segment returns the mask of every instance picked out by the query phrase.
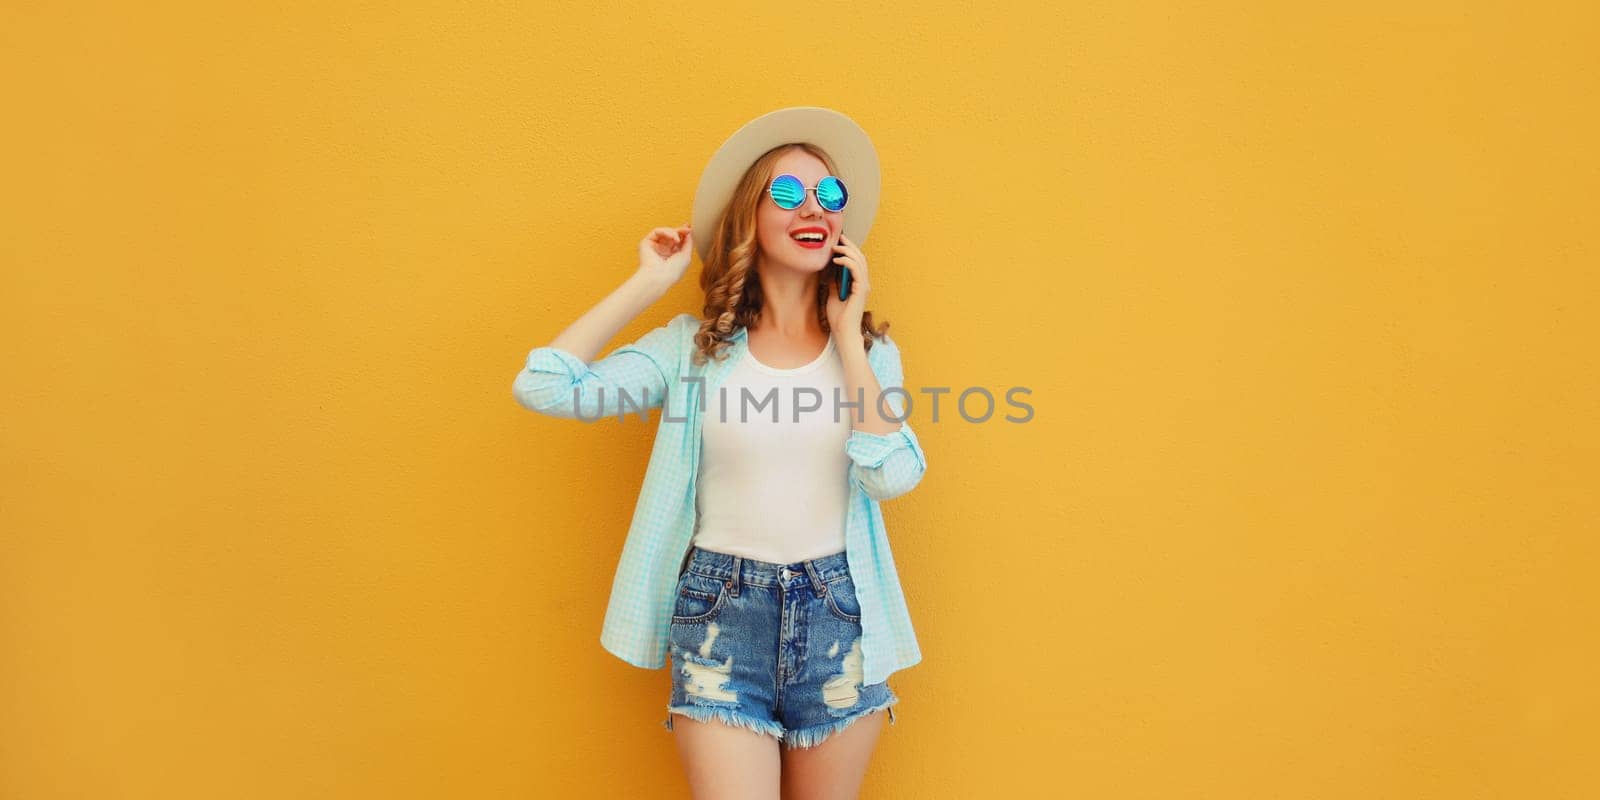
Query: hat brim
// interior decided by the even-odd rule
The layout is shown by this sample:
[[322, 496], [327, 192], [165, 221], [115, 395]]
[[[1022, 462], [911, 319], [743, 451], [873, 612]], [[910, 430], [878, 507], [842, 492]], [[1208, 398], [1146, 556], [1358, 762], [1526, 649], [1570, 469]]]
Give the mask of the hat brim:
[[773, 147], [790, 142], [809, 142], [826, 150], [836, 163], [837, 176], [847, 187], [849, 198], [844, 214], [843, 234], [859, 246], [865, 243], [878, 209], [881, 180], [878, 156], [870, 138], [860, 126], [842, 113], [822, 107], [800, 106], [772, 111], [748, 122], [728, 138], [714, 154], [702, 172], [693, 202], [692, 217], [697, 252], [704, 264], [713, 233], [713, 227], [730, 202], [734, 188], [754, 161]]

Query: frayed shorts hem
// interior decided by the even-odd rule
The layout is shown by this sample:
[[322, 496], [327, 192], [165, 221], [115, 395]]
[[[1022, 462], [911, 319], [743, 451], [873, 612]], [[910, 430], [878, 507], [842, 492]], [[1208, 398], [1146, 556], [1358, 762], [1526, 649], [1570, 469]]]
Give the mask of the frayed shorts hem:
[[667, 716], [662, 725], [668, 730], [673, 730], [672, 714], [681, 714], [701, 722], [715, 721], [749, 730], [772, 737], [781, 742], [784, 736], [784, 728], [779, 724], [772, 721], [757, 719], [732, 709], [710, 706], [669, 706]]
[[784, 749], [797, 749], [814, 747], [822, 743], [828, 738], [863, 718], [878, 711], [887, 711], [891, 725], [894, 724], [893, 706], [900, 701], [896, 696], [887, 702], [871, 708], [865, 709], [855, 715], [829, 723], [786, 731], [783, 743]]
[[714, 721], [746, 729], [774, 738], [786, 749], [802, 749], [815, 747], [860, 719], [878, 711], [886, 711], [891, 725], [896, 723], [893, 707], [900, 701], [897, 696], [889, 701], [846, 718], [816, 726], [787, 730], [775, 722], [757, 719], [732, 709], [710, 706], [668, 706], [666, 719], [661, 723], [666, 730], [673, 730], [672, 714], [681, 714], [701, 722]]

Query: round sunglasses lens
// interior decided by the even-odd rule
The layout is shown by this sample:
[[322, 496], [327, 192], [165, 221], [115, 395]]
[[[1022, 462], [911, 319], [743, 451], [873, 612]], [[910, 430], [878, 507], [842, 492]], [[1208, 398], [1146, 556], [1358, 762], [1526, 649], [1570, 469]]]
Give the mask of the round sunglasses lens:
[[805, 186], [794, 176], [785, 174], [775, 178], [769, 188], [769, 192], [775, 203], [783, 209], [790, 210], [797, 208], [804, 202], [806, 194]]
[[835, 176], [827, 176], [820, 181], [817, 190], [818, 203], [826, 210], [835, 212], [843, 209], [847, 201], [847, 192], [842, 181]]

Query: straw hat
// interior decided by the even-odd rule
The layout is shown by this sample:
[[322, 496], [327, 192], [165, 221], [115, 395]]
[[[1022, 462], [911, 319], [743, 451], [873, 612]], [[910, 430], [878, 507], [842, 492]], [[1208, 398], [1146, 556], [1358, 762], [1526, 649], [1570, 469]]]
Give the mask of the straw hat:
[[844, 210], [843, 234], [858, 246], [864, 245], [878, 208], [881, 182], [877, 153], [867, 133], [850, 118], [832, 109], [810, 106], [800, 106], [775, 110], [749, 121], [729, 137], [715, 152], [702, 172], [693, 203], [692, 217], [697, 252], [704, 264], [715, 224], [729, 203], [735, 186], [756, 158], [778, 145], [794, 142], [809, 142], [825, 149], [837, 164], [837, 177], [846, 185], [848, 202]]

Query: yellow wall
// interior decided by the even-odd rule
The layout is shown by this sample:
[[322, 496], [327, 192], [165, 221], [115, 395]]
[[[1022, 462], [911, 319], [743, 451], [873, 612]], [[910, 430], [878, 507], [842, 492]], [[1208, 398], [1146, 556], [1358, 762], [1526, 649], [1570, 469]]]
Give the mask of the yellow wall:
[[[916, 492], [884, 506], [927, 660], [890, 680], [903, 698], [868, 777], [865, 797], [1312, 798], [1579, 798], [1600, 794], [1594, 756], [1600, 437], [1596, 262], [1596, 9], [1591, 3], [1094, 4], [997, 14], [923, 4], [645, 5], [196, 3], [185, 9], [22, 2], [0, 14], [0, 260], [0, 798], [470, 798], [675, 796], [687, 790], [663, 719], [668, 675], [625, 666], [597, 644], [606, 597], [654, 429], [634, 422], [585, 426], [523, 412], [508, 390], [524, 358], [624, 278], [649, 227], [685, 223], [701, 165], [736, 125], [779, 105], [828, 104], [860, 120], [880, 146], [887, 194], [869, 243], [874, 309], [902, 342], [911, 386], [1030, 386], [1036, 419], [1023, 425], [914, 414], [931, 466]], [[698, 306], [694, 266], [684, 282], [613, 344]]]

